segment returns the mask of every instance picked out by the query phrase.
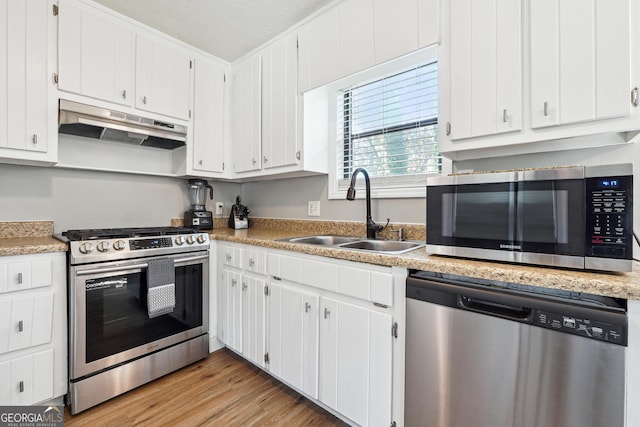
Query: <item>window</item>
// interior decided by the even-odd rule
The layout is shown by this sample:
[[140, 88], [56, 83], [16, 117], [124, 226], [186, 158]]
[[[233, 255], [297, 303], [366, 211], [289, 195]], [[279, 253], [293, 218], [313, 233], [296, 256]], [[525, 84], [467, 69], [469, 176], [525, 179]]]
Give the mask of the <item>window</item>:
[[437, 62], [432, 62], [368, 83], [354, 86], [339, 92], [337, 112], [338, 128], [342, 138], [338, 137], [339, 148], [338, 175], [345, 179], [350, 179], [352, 171], [358, 167], [364, 167], [371, 178], [391, 177], [412, 175], [439, 174], [442, 167], [442, 159], [438, 152], [437, 132], [438, 98]]

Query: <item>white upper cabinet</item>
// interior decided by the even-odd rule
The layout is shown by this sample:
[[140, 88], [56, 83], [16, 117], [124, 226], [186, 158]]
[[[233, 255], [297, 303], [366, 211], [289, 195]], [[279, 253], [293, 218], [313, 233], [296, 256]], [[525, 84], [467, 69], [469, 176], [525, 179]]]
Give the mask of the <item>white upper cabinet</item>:
[[451, 108], [449, 125], [452, 140], [513, 131], [521, 129], [522, 106], [521, 57], [521, 2], [510, 0], [451, 0], [450, 36], [451, 42], [450, 59], [450, 98]]
[[374, 32], [375, 54], [375, 63], [378, 64], [398, 57], [402, 55], [413, 51], [418, 48], [418, 0], [373, 0], [374, 14]]
[[302, 27], [298, 32], [300, 48], [299, 88], [301, 92], [318, 87], [341, 77], [340, 66], [340, 52], [338, 8], [334, 7], [326, 11]]
[[440, 36], [440, 0], [344, 0], [307, 23], [299, 29], [300, 47], [300, 62], [299, 91], [304, 92], [414, 51], [419, 48], [439, 42]]
[[49, 40], [55, 33], [55, 20], [52, 14], [52, 3], [45, 1], [32, 1], [8, 0], [0, 3], [0, 45], [3, 49], [0, 53], [0, 128], [0, 158], [54, 163], [56, 159], [57, 135], [57, 107], [55, 98], [50, 94], [52, 82], [49, 63], [55, 55], [51, 53]]
[[374, 0], [345, 0], [337, 5], [339, 19], [340, 65], [340, 76], [346, 76], [364, 70], [371, 67], [375, 64], [374, 47], [374, 11], [373, 4]]
[[232, 125], [232, 147], [234, 162], [234, 171], [237, 173], [261, 170], [261, 88], [262, 60], [259, 55], [254, 55], [235, 65], [233, 70]]
[[216, 176], [224, 173], [224, 133], [225, 103], [226, 67], [211, 59], [203, 56], [197, 56], [194, 62], [194, 100], [193, 117], [192, 158], [190, 159], [192, 168], [190, 172], [204, 176]]
[[631, 111], [631, 94], [630, 5], [628, 0], [607, 1], [603, 0], [548, 0], [531, 4], [529, 9], [531, 53], [531, 124], [532, 128], [581, 122], [629, 115]]
[[169, 42], [153, 37], [142, 34], [136, 34], [136, 97], [135, 104], [136, 108], [185, 120], [190, 119], [190, 92], [192, 61], [191, 53], [187, 50]]
[[297, 39], [296, 34], [290, 34], [275, 42], [261, 52], [262, 62], [262, 125], [261, 134], [262, 156], [262, 167], [266, 169], [275, 168], [296, 164], [300, 156], [298, 145], [298, 121], [297, 58]]
[[128, 106], [132, 106], [134, 77], [134, 32], [116, 19], [83, 3], [71, 0], [59, 0], [59, 25], [58, 38], [59, 72], [58, 89], [86, 96]]

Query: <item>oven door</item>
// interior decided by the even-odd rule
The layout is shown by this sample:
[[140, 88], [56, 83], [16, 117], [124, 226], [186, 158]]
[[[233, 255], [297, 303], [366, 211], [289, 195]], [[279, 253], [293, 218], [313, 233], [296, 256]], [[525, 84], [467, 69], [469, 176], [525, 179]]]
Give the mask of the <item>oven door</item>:
[[500, 173], [485, 175], [470, 175], [439, 178], [436, 185], [427, 185], [427, 251], [438, 254], [505, 261], [578, 268], [584, 268], [584, 253], [585, 191], [581, 168], [570, 168], [574, 172], [568, 176], [559, 175], [555, 172], [536, 173], [532, 171]]
[[165, 257], [175, 260], [175, 306], [172, 312], [151, 318], [148, 313], [147, 302], [147, 262], [153, 258], [144, 258], [132, 260], [77, 266], [71, 266], [70, 274], [70, 378], [74, 380], [113, 366], [157, 351], [206, 333], [208, 329], [208, 285], [209, 257], [208, 250]]

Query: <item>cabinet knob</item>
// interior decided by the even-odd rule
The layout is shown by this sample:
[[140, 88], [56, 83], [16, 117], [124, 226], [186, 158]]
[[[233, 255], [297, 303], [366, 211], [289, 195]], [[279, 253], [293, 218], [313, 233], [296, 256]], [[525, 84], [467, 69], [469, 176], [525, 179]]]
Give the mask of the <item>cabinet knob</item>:
[[201, 166], [203, 165], [203, 160], [199, 160], [198, 164]]
[[232, 287], [236, 287], [235, 286], [237, 282], [236, 279], [232, 279], [231, 284]]
[[126, 99], [126, 90], [122, 90], [122, 98], [125, 99]]
[[232, 257], [230, 254], [226, 254], [226, 261], [229, 262], [231, 261]]
[[252, 267], [255, 265], [255, 262], [251, 257], [248, 262], [248, 264], [251, 268]]
[[18, 323], [18, 332], [23, 332], [24, 330], [24, 324], [22, 320], [21, 319]]
[[266, 163], [268, 162], [268, 159], [265, 155], [263, 158], [263, 162]]
[[242, 285], [242, 290], [245, 291], [247, 290], [247, 284], [243, 282]]
[[143, 104], [145, 104], [146, 106], [147, 102], [147, 98], [145, 95], [142, 99]]
[[311, 306], [308, 302], [305, 302], [305, 311], [307, 314], [310, 310]]
[[256, 162], [255, 158], [252, 158], [252, 165], [255, 165], [256, 163]]
[[543, 112], [544, 116], [549, 116], [549, 103], [547, 100], [543, 105]]
[[37, 134], [33, 134], [32, 139], [32, 143], [35, 145], [39, 144], [38, 143], [38, 138]]
[[324, 310], [324, 318], [327, 319], [329, 318], [327, 317], [329, 317], [331, 313], [329, 309], [325, 307]]

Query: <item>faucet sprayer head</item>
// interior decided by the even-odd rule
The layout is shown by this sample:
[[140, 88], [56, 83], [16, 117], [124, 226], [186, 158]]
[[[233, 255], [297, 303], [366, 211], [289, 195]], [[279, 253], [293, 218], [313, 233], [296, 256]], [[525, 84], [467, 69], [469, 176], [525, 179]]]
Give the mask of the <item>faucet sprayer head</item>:
[[355, 187], [351, 186], [350, 186], [347, 191], [346, 199], [351, 201], [355, 200], [356, 192], [356, 191]]

